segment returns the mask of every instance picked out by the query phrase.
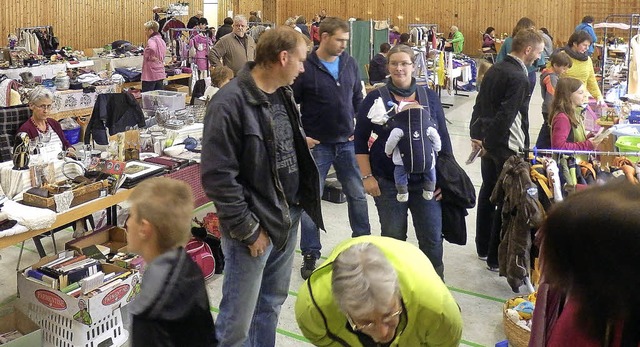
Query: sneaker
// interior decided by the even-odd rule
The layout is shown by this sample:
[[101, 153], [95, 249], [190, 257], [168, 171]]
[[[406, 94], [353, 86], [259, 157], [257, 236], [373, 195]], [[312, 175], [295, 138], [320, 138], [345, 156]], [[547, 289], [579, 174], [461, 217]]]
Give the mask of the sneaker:
[[311, 254], [307, 254], [303, 256], [303, 261], [300, 272], [303, 279], [308, 279], [316, 267], [316, 263], [317, 259], [312, 255]]
[[424, 192], [423, 190], [423, 198], [426, 200], [432, 200], [434, 195], [434, 193], [433, 191], [429, 191], [425, 190]]
[[499, 272], [499, 267], [487, 266], [487, 270], [491, 271], [492, 272]]
[[402, 202], [407, 202], [409, 197], [409, 194], [407, 193], [398, 193], [397, 196], [397, 201]]
[[478, 255], [478, 259], [484, 261], [488, 260], [487, 259], [487, 256], [486, 255], [482, 256], [484, 255]]

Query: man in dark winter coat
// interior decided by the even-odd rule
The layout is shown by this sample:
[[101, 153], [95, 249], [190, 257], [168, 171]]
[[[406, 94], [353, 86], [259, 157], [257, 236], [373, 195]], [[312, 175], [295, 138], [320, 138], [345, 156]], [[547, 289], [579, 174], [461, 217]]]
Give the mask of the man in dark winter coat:
[[372, 85], [379, 82], [383, 82], [386, 78], [389, 73], [386, 56], [389, 51], [391, 47], [390, 44], [385, 42], [380, 45], [380, 52], [374, 56], [374, 58], [370, 61], [368, 75], [369, 73], [369, 83]]
[[482, 82], [482, 87], [477, 97], [470, 124], [470, 131], [472, 150], [480, 148], [486, 152], [481, 159], [481, 170], [483, 182], [479, 193], [476, 228], [476, 245], [478, 256], [482, 261], [486, 259], [489, 270], [498, 271], [498, 253], [500, 222], [500, 209], [490, 202], [490, 198], [505, 161], [521, 149], [529, 147], [529, 126], [528, 113], [530, 97], [527, 67], [539, 58], [544, 47], [544, 40], [539, 33], [531, 29], [520, 30], [514, 38], [511, 53], [502, 61], [496, 64], [488, 70]]
[[219, 27], [217, 31], [215, 36], [216, 40], [216, 42], [220, 40], [220, 38], [232, 32], [233, 30], [232, 26], [233, 24], [233, 18], [229, 17], [226, 17], [223, 22], [223, 25]]
[[216, 93], [210, 102], [205, 119], [202, 158], [202, 183], [207, 196], [213, 201], [219, 217], [225, 265], [217, 333], [222, 346], [274, 346], [279, 313], [289, 291], [292, 263], [297, 241], [298, 225], [303, 208], [318, 226], [323, 227], [320, 206], [320, 185], [318, 172], [308, 147], [290, 85], [303, 69], [307, 51], [306, 39], [290, 28], [284, 26], [264, 32], [257, 46], [255, 62], [248, 63], [235, 78]]

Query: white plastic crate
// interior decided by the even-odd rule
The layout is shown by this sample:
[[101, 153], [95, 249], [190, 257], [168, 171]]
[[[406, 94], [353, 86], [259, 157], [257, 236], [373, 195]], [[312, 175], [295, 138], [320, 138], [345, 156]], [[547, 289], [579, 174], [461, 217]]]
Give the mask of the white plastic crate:
[[185, 101], [186, 93], [182, 92], [159, 90], [150, 91], [142, 93], [142, 109], [148, 109], [155, 110], [155, 104], [157, 100], [158, 106], [164, 106], [168, 108], [170, 112], [185, 108]]
[[40, 305], [29, 303], [28, 308], [28, 314], [31, 319], [41, 327], [42, 331], [44, 346], [49, 347], [96, 347], [121, 346], [128, 340], [128, 332], [123, 326], [121, 310], [118, 308], [108, 315], [89, 325], [84, 324], [80, 322], [58, 314], [54, 311]]

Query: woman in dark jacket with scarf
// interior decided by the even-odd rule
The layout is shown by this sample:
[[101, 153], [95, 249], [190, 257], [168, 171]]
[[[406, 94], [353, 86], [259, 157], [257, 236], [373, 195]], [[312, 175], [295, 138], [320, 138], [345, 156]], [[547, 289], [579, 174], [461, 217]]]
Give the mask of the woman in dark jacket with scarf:
[[[450, 138], [447, 130], [442, 106], [436, 93], [422, 86], [417, 86], [412, 74], [414, 70], [414, 53], [410, 46], [398, 45], [390, 50], [388, 56], [388, 68], [391, 75], [387, 86], [371, 91], [364, 100], [358, 112], [355, 133], [354, 145], [357, 159], [366, 192], [374, 197], [381, 225], [381, 235], [406, 241], [408, 211], [411, 211], [419, 247], [429, 258], [440, 277], [444, 277], [442, 234], [442, 213], [438, 187], [435, 194], [436, 199], [426, 200], [422, 197], [423, 187], [419, 180], [409, 177], [409, 202], [399, 202], [396, 197], [398, 193], [394, 181], [394, 165], [392, 159], [386, 156], [384, 147], [391, 130], [382, 122], [369, 118], [370, 111], [378, 98], [382, 98], [384, 107], [387, 108], [387, 97], [395, 104], [405, 101], [415, 101], [429, 108], [431, 117], [436, 126], [442, 142], [441, 152], [452, 153]], [[368, 142], [372, 133], [377, 133], [378, 137], [369, 150]]]

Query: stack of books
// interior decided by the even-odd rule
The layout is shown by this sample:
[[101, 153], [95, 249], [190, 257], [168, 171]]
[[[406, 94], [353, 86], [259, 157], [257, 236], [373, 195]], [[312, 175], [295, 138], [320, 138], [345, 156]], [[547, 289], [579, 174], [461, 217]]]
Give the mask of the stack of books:
[[105, 273], [99, 260], [83, 255], [74, 255], [73, 252], [65, 252], [58, 255], [56, 259], [48, 262], [43, 265], [36, 268], [27, 268], [23, 273], [26, 279], [36, 282], [74, 297], [78, 297], [82, 295], [92, 296], [106, 291], [120, 284], [125, 279], [133, 273], [129, 270], [124, 270], [120, 272], [113, 272]]

